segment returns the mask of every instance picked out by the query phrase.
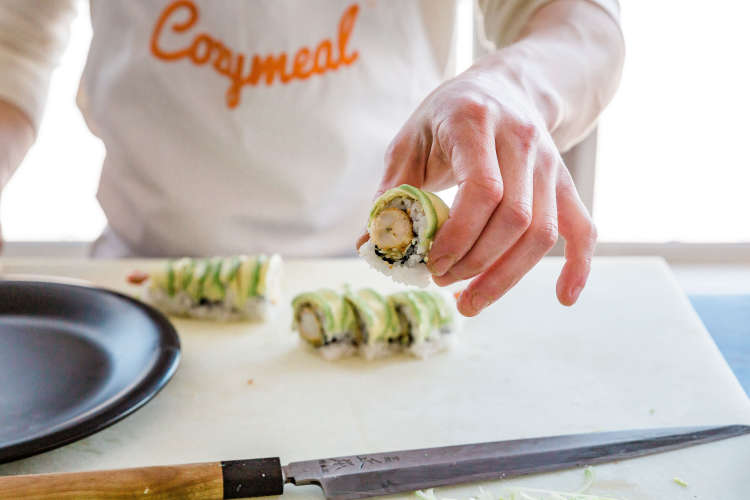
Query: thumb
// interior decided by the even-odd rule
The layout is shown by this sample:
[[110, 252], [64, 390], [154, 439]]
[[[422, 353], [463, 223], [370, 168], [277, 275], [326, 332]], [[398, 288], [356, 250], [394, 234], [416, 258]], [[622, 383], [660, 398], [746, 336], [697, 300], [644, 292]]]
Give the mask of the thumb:
[[414, 134], [405, 134], [402, 130], [394, 139], [389, 146], [385, 155], [385, 170], [375, 195], [375, 199], [389, 189], [404, 184], [409, 184], [419, 188], [423, 185], [425, 172], [426, 154], [420, 144], [425, 142], [419, 140]]

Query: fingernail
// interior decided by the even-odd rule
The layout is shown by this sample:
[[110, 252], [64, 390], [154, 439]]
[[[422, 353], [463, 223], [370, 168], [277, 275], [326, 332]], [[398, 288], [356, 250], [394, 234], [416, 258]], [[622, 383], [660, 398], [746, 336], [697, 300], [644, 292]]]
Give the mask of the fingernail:
[[575, 286], [570, 292], [570, 297], [572, 302], [576, 302], [583, 288], [582, 286]]
[[455, 256], [451, 255], [446, 255], [441, 257], [440, 257], [434, 261], [430, 261], [429, 270], [430, 268], [431, 273], [437, 276], [442, 276], [452, 267], [456, 260]]

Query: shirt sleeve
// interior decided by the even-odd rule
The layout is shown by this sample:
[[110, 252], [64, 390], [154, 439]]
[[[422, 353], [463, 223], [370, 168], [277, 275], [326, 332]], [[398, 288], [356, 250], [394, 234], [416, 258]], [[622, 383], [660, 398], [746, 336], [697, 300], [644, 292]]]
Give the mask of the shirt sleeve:
[[37, 131], [47, 95], [51, 74], [60, 59], [69, 38], [70, 26], [76, 12], [76, 0], [1, 0], [0, 5], [0, 98], [12, 103], [26, 113]]
[[[478, 0], [480, 18], [477, 24], [483, 32], [480, 36], [481, 41], [492, 43], [497, 49], [506, 46], [517, 40], [523, 29], [537, 10], [554, 0]], [[592, 3], [598, 5], [619, 25], [620, 11], [618, 0], [586, 0]]]

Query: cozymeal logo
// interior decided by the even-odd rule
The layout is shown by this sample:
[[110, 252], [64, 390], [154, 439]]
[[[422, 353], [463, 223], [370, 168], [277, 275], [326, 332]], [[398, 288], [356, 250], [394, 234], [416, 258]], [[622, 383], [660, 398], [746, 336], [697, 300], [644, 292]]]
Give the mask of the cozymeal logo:
[[216, 37], [204, 32], [196, 32], [181, 48], [167, 49], [162, 46], [162, 35], [166, 29], [178, 34], [190, 35], [200, 18], [200, 12], [192, 0], [178, 0], [169, 4], [159, 15], [150, 40], [150, 52], [160, 60], [171, 62], [187, 58], [193, 65], [202, 66], [209, 64], [218, 73], [230, 79], [230, 85], [226, 93], [226, 103], [229, 108], [236, 108], [240, 101], [241, 91], [245, 85], [256, 86], [263, 82], [269, 86], [274, 84], [277, 80], [284, 84], [296, 79], [305, 80], [314, 75], [321, 75], [329, 71], [336, 71], [355, 62], [359, 55], [357, 51], [348, 52], [347, 47], [359, 10], [358, 4], [353, 4], [344, 11], [339, 21], [335, 44], [330, 38], [323, 39], [315, 47], [301, 46], [292, 57], [285, 52], [264, 55], [254, 54], [250, 57], [232, 49]]

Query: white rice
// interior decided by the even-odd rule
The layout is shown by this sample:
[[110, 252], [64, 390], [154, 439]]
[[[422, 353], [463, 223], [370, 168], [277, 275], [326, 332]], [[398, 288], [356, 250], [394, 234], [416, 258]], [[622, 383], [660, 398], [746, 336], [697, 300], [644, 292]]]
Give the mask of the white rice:
[[335, 342], [317, 348], [302, 340], [301, 341], [309, 351], [313, 352], [328, 361], [332, 361], [357, 356], [369, 361], [382, 359], [401, 354], [407, 354], [421, 359], [425, 359], [444, 351], [450, 350], [456, 344], [456, 336], [451, 334], [438, 334], [423, 342], [415, 343], [410, 346], [404, 346], [399, 343], [378, 342], [373, 344], [357, 346], [349, 342]]
[[378, 257], [375, 252], [375, 245], [369, 240], [359, 248], [359, 255], [367, 262], [369, 266], [383, 274], [388, 276], [396, 282], [417, 287], [424, 288], [430, 284], [431, 280], [431, 274], [424, 263], [414, 262], [410, 259], [404, 264], [397, 263], [391, 264]]
[[416, 286], [423, 288], [430, 284], [430, 273], [423, 261], [428, 254], [431, 246], [432, 240], [423, 241], [420, 237], [426, 229], [427, 219], [421, 204], [415, 200], [398, 196], [386, 204], [384, 208], [397, 208], [407, 212], [412, 222], [413, 228], [416, 234], [414, 241], [417, 245], [416, 250], [403, 264], [396, 262], [392, 264], [384, 260], [375, 253], [375, 246], [370, 239], [360, 247], [359, 254], [374, 269], [390, 277], [395, 281], [403, 284]]
[[218, 321], [267, 321], [276, 309], [269, 300], [264, 297], [251, 297], [246, 300], [243, 309], [237, 309], [233, 301], [235, 293], [230, 289], [222, 302], [201, 305], [194, 302], [190, 295], [183, 291], [178, 292], [174, 296], [170, 296], [162, 289], [148, 287], [145, 296], [146, 301], [168, 314], [176, 316]]
[[328, 361], [333, 361], [354, 356], [357, 352], [357, 347], [350, 342], [340, 341], [322, 346], [318, 348], [315, 348], [306, 342], [303, 343], [324, 359]]
[[456, 344], [456, 336], [449, 334], [442, 334], [437, 336], [433, 335], [428, 340], [420, 343], [415, 343], [407, 348], [407, 352], [418, 358], [425, 359], [443, 351], [449, 350]]
[[401, 351], [401, 346], [397, 343], [391, 343], [379, 341], [371, 344], [366, 344], [359, 347], [358, 352], [359, 356], [369, 361], [388, 357]]

